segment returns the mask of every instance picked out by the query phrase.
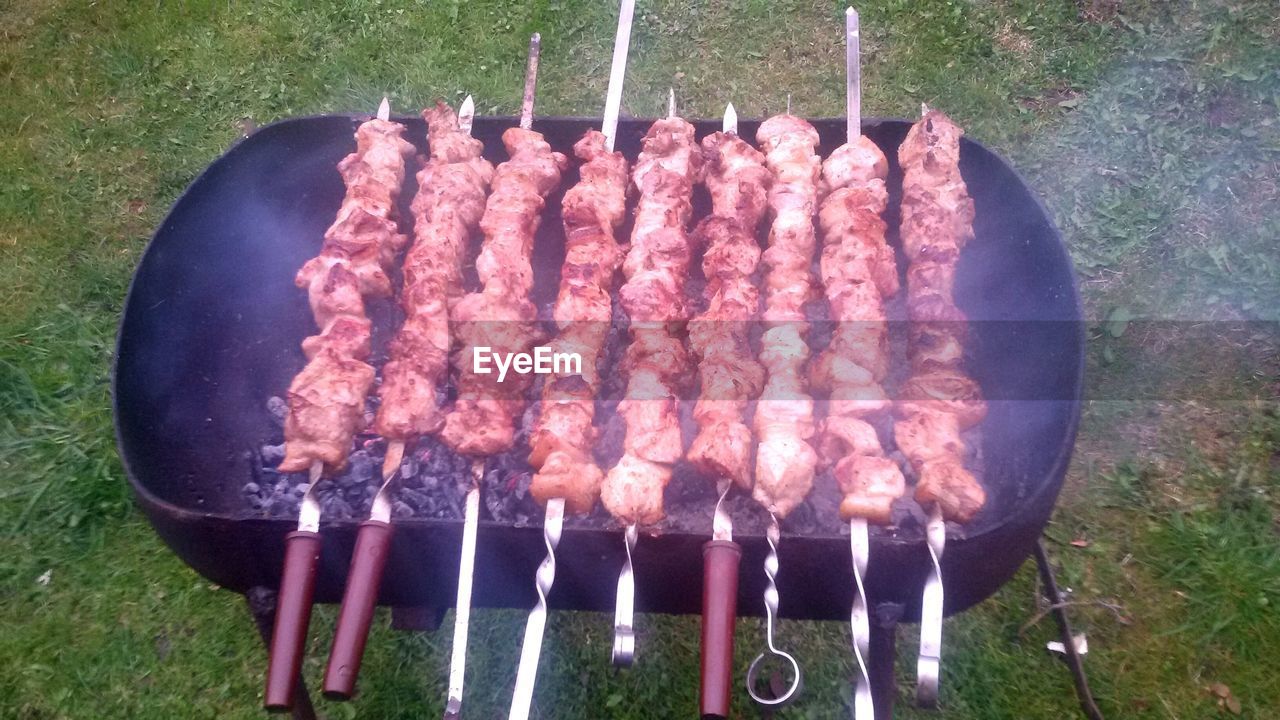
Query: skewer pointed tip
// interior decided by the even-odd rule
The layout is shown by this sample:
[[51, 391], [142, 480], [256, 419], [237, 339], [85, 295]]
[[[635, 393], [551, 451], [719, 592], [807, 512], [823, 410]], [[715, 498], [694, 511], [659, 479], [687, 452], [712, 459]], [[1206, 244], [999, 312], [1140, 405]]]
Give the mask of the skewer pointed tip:
[[926, 103], [922, 102], [921, 105], [921, 115], [922, 117], [928, 114], [930, 110]]
[[519, 126], [524, 129], [530, 129], [532, 124], [539, 58], [540, 54], [540, 33], [534, 32], [530, 39], [526, 69], [526, 75]]
[[673, 88], [669, 88], [668, 107], [668, 117], [676, 117], [677, 111], [676, 99]]
[[725, 109], [723, 118], [722, 131], [728, 134], [732, 134], [736, 135], [738, 131], [738, 117], [735, 109], [732, 103], [728, 103]]
[[606, 150], [613, 152], [619, 114], [621, 107], [621, 98], [629, 49], [634, 10], [634, 0], [621, 0], [609, 78], [601, 129], [606, 139]]
[[463, 132], [470, 134], [472, 129], [475, 111], [474, 101], [472, 96], [468, 94], [460, 106], [458, 113], [459, 127]]
[[786, 114], [789, 115], [791, 114], [792, 104], [792, 97], [791, 93], [787, 93], [786, 110]]
[[846, 9], [846, 17], [856, 20], [858, 17], [858, 13], [854, 7], [851, 6]]
[[385, 95], [379, 106], [377, 113], [378, 119], [385, 121], [389, 120], [390, 114], [390, 107], [389, 100]]

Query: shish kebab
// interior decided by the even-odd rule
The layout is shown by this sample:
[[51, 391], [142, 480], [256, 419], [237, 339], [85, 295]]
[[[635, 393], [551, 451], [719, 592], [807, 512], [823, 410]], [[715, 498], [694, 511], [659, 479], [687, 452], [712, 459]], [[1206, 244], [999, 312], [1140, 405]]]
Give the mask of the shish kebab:
[[904, 171], [901, 228], [902, 245], [909, 261], [907, 295], [911, 373], [896, 404], [895, 437], [916, 476], [915, 499], [931, 513], [925, 534], [934, 571], [926, 581], [923, 598], [920, 650], [917, 667], [917, 703], [926, 706], [937, 705], [943, 606], [941, 563], [946, 537], [945, 520], [967, 524], [985, 503], [985, 491], [965, 465], [966, 446], [959, 433], [979, 423], [988, 411], [977, 383], [966, 374], [963, 365], [968, 319], [954, 302], [955, 272], [961, 249], [973, 236], [974, 205], [959, 169], [961, 129], [944, 114], [922, 106], [922, 115], [899, 147], [899, 162]]
[[[816, 247], [815, 219], [820, 193], [821, 159], [816, 152], [820, 137], [812, 125], [788, 112], [762, 122], [756, 136], [774, 179], [769, 195], [772, 218], [767, 249], [764, 253], [765, 277], [764, 332], [760, 357], [768, 376], [756, 407], [754, 426], [758, 439], [754, 498], [771, 513], [766, 538], [770, 548], [764, 568], [768, 581], [765, 594], [767, 651], [758, 656], [748, 669], [747, 688], [755, 702], [768, 706], [779, 706], [793, 699], [801, 684], [800, 669], [794, 658], [774, 645], [774, 625], [780, 603], [775, 580], [779, 567], [777, 549], [781, 534], [779, 521], [802, 502], [812, 487], [818, 457], [809, 441], [814, 436], [814, 404], [802, 369], [810, 353], [806, 338], [809, 327], [803, 305], [814, 297], [814, 278], [810, 268]], [[768, 698], [756, 693], [757, 674], [770, 654], [791, 664], [794, 676], [789, 688], [777, 698]]]
[[492, 164], [482, 158], [483, 144], [469, 136], [475, 107], [469, 95], [462, 103], [458, 116], [443, 102], [422, 112], [428, 128], [429, 159], [417, 173], [418, 190], [410, 206], [414, 220], [414, 240], [404, 259], [400, 304], [405, 312], [405, 320], [390, 346], [390, 358], [383, 368], [380, 401], [373, 428], [388, 442], [382, 470], [384, 480], [373, 500], [369, 519], [360, 525], [325, 677], [324, 694], [331, 699], [349, 699], [353, 694], [392, 537], [392, 505], [393, 487], [407, 444], [415, 438], [439, 431], [445, 418], [438, 401], [437, 386], [448, 374], [450, 342], [449, 307], [460, 297], [462, 264], [471, 235], [476, 230], [493, 170]]
[[[533, 286], [532, 252], [546, 198], [558, 185], [568, 161], [562, 153], [553, 152], [541, 134], [531, 130], [541, 35], [531, 36], [520, 125], [504, 132], [502, 138], [510, 159], [498, 165], [479, 225], [485, 236], [475, 265], [483, 289], [461, 299], [453, 308], [452, 318], [461, 348], [455, 359], [460, 372], [458, 401], [446, 419], [441, 439], [456, 451], [473, 457], [473, 474], [478, 481], [484, 465], [481, 457], [508, 450], [515, 445], [515, 416], [522, 413], [529, 380], [518, 374], [509, 383], [475, 372], [474, 356], [480, 347], [502, 354], [527, 352], [542, 335], [536, 323], [536, 309], [529, 297]], [[460, 563], [459, 600], [466, 589], [467, 601], [460, 605], [455, 622], [454, 648], [445, 718], [456, 717], [460, 713], [471, 578], [474, 570], [475, 526], [478, 521], [479, 487], [473, 487], [467, 496], [468, 517]]]
[[288, 534], [264, 699], [267, 709], [280, 710], [291, 708], [307, 631], [321, 543], [319, 532], [320, 509], [317, 487], [325, 471], [345, 468], [355, 434], [363, 422], [364, 402], [374, 381], [375, 371], [366, 361], [371, 351], [371, 324], [364, 307], [365, 298], [384, 298], [393, 295], [388, 272], [408, 238], [399, 231], [395, 207], [402, 188], [406, 162], [415, 148], [403, 138], [404, 127], [389, 120], [390, 106], [384, 97], [376, 118], [361, 124], [355, 133], [357, 149], [337, 165], [348, 189], [335, 220], [325, 234], [322, 251], [299, 270], [294, 282], [308, 291], [309, 304], [320, 331], [301, 343], [309, 362], [290, 384], [285, 429], [285, 456], [278, 468], [282, 473], [309, 471], [309, 484], [302, 501], [297, 532]]
[[549, 552], [535, 575], [538, 600], [528, 619], [510, 717], [525, 718], [529, 713], [547, 612], [547, 598], [555, 577], [555, 553], [565, 511], [575, 514], [591, 512], [599, 495], [603, 474], [593, 458], [595, 401], [601, 385], [597, 366], [608, 336], [612, 312], [611, 293], [623, 251], [614, 235], [625, 217], [629, 167], [626, 158], [614, 149], [635, 0], [622, 0], [601, 131], [589, 130], [574, 146], [575, 154], [584, 162], [579, 171], [580, 181], [566, 193], [561, 203], [566, 251], [554, 313], [558, 333], [552, 343], [553, 352], [574, 353], [581, 359], [580, 373], [557, 373], [547, 379], [543, 387], [541, 413], [530, 437], [530, 464], [537, 468], [529, 492], [546, 507], [543, 535]]
[[630, 317], [630, 342], [620, 366], [627, 377], [625, 396], [616, 409], [625, 424], [623, 455], [605, 477], [601, 498], [608, 511], [623, 524], [626, 559], [619, 577], [613, 655], [614, 665], [630, 666], [634, 655], [634, 580], [632, 557], [640, 525], [653, 525], [663, 518], [663, 490], [672, 477], [673, 465], [685, 455], [678, 411], [680, 386], [686, 381], [691, 362], [679, 334], [688, 316], [685, 288], [693, 253], [686, 229], [692, 213], [692, 187], [700, 179], [702, 156], [696, 143], [694, 126], [676, 115], [674, 92], [669, 93], [669, 117], [655, 121], [645, 135], [631, 178], [639, 193], [630, 247], [622, 266], [626, 281], [620, 289], [621, 304]]
[[891, 504], [905, 491], [905, 479], [897, 463], [887, 456], [872, 421], [881, 419], [891, 406], [882, 384], [889, 367], [888, 337], [884, 301], [898, 292], [899, 282], [894, 252], [885, 241], [886, 223], [882, 216], [888, 204], [886, 157], [874, 143], [860, 133], [860, 83], [858, 14], [850, 7], [846, 14], [847, 92], [846, 143], [834, 151], [822, 165], [827, 195], [818, 211], [824, 246], [820, 266], [834, 332], [830, 344], [810, 369], [814, 390], [829, 392], [828, 411], [818, 434], [818, 451], [824, 465], [831, 468], [844, 497], [840, 506], [841, 517], [849, 522], [855, 594], [850, 617], [854, 653], [859, 673], [854, 692], [855, 718], [874, 718], [868, 661], [870, 637], [869, 612], [864, 582], [870, 552], [868, 522], [887, 526], [891, 521]]
[[733, 483], [750, 491], [753, 477], [751, 463], [754, 436], [745, 421], [749, 402], [759, 394], [764, 381], [764, 368], [755, 360], [749, 337], [750, 324], [758, 316], [759, 292], [753, 280], [761, 254], [755, 233], [767, 209], [767, 194], [772, 178], [762, 154], [738, 136], [737, 114], [732, 104], [727, 105], [721, 132], [708, 136], [701, 143], [705, 161], [705, 182], [712, 199], [712, 213], [695, 228], [695, 243], [704, 247], [703, 267], [706, 283], [707, 308], [689, 324], [689, 346], [698, 361], [700, 393], [693, 415], [700, 428], [688, 451], [688, 461], [706, 475], [717, 479], [718, 498], [713, 515], [713, 539], [703, 546], [704, 568], [700, 701], [700, 716], [729, 717], [733, 664], [733, 641], [741, 548], [732, 540], [732, 519], [723, 503]]

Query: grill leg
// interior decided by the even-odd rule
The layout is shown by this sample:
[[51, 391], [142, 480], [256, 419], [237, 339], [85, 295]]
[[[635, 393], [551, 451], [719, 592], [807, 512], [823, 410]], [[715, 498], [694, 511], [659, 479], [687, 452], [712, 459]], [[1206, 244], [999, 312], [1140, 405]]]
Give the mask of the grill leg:
[[1041, 540], [1037, 540], [1034, 551], [1045, 594], [1051, 604], [1065, 650], [1066, 661], [1072, 673], [1076, 692], [1084, 715], [1091, 720], [1103, 720], [1103, 717], [1092, 696], [1080, 655], [1076, 651], [1072, 631], [1055, 578], [1053, 570]]
[[875, 720], [893, 720], [893, 705], [897, 694], [895, 674], [896, 642], [896, 627], [903, 611], [902, 605], [894, 603], [881, 603], [875, 606], [870, 623], [869, 669], [871, 686], [875, 709]]
[[[276, 592], [268, 588], [258, 586], [250, 589], [245, 595], [246, 601], [260, 635], [265, 645], [270, 646], [275, 619], [276, 601]], [[293, 720], [318, 720], [303, 678], [299, 676], [292, 713]]]

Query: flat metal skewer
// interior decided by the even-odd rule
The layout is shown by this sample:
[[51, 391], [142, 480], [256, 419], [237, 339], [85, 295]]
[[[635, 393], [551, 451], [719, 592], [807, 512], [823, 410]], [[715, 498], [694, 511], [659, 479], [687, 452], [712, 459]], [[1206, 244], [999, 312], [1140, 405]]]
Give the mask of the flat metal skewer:
[[[554, 582], [556, 566], [555, 551], [562, 533], [565, 502], [563, 498], [554, 498], [547, 502], [543, 530], [547, 554], [535, 574], [535, 587], [538, 598], [528, 617], [521, 652], [513, 698], [509, 716], [511, 720], [526, 720], [529, 716], [548, 611], [547, 599]], [[530, 40], [520, 127], [528, 129], [532, 126], [540, 44], [540, 33], [534, 33]]]
[[524, 129], [530, 129], [532, 124], [540, 51], [540, 33], [534, 32], [530, 38], [520, 121], [519, 126]]
[[624, 532], [624, 541], [626, 558], [618, 579], [614, 626], [614, 636], [611, 655], [613, 666], [623, 668], [633, 665], [635, 649], [634, 612], [635, 581], [633, 565], [633, 553], [638, 540], [638, 527], [633, 523], [627, 526]]
[[[536, 573], [535, 583], [538, 599], [528, 618], [517, 673], [516, 684], [509, 716], [510, 720], [527, 720], [530, 711], [548, 610], [547, 599], [554, 582], [556, 566], [555, 552], [562, 533], [566, 499], [554, 498], [548, 501], [545, 512], [543, 531], [547, 554]], [[634, 0], [623, 0], [620, 10], [602, 128], [608, 150], [613, 151], [634, 11]], [[531, 127], [538, 58], [540, 51], [540, 35], [535, 33], [531, 40], [521, 124], [526, 129]]]
[[[733, 482], [731, 477], [723, 476], [716, 481], [718, 497], [712, 514], [712, 539], [702, 546], [703, 564], [700, 701], [700, 717], [729, 717], [731, 713], [733, 678], [734, 632], [736, 622], [741, 548], [733, 539], [733, 522], [725, 502]], [[738, 120], [736, 110], [730, 102], [723, 111], [722, 132], [727, 135], [738, 135]]]
[[[624, 530], [625, 561], [618, 578], [616, 596], [613, 641], [611, 651], [611, 661], [614, 666], [620, 668], [628, 668], [634, 663], [635, 649], [635, 581], [633, 557], [638, 540], [638, 526], [631, 522]], [[668, 99], [668, 117], [676, 117], [676, 102], [673, 88], [669, 88]]]
[[[865, 517], [854, 517], [849, 520], [851, 557], [855, 588], [850, 617], [852, 644], [859, 673], [856, 680], [854, 692], [854, 717], [860, 720], [871, 720], [875, 717], [869, 670], [870, 622], [864, 579], [869, 562], [870, 546], [868, 523]], [[852, 143], [861, 136], [860, 24], [858, 13], [852, 6], [846, 9], [845, 37], [846, 45], [846, 143]]]
[[[946, 542], [946, 526], [940, 505], [936, 503], [930, 509], [930, 516], [926, 528], [926, 539], [932, 565], [932, 571], [926, 581], [922, 598], [920, 644], [917, 666], [917, 686], [916, 699], [919, 706], [929, 708], [937, 707], [939, 691], [940, 661], [944, 599], [941, 564]], [[927, 104], [921, 102], [921, 117], [928, 116], [929, 110]]]
[[[635, 605], [635, 582], [633, 556], [638, 539], [638, 527], [632, 522], [624, 530], [625, 561], [618, 578], [615, 609], [614, 634], [611, 655], [611, 662], [615, 667], [624, 668], [630, 667], [634, 663], [635, 643], [634, 611]], [[668, 118], [676, 117], [676, 101], [673, 88], [669, 88], [668, 99]]]
[[920, 647], [917, 665], [917, 704], [922, 707], [931, 708], [936, 707], [938, 699], [943, 608], [943, 587], [940, 563], [945, 549], [946, 535], [945, 523], [940, 506], [936, 502], [930, 511], [930, 518], [926, 527], [927, 543], [933, 569], [926, 581], [922, 598], [920, 640]]
[[[799, 664], [792, 655], [777, 648], [775, 644], [775, 628], [780, 602], [776, 579], [779, 568], [778, 545], [780, 541], [780, 526], [776, 516], [771, 510], [770, 521], [766, 534], [769, 550], [764, 566], [767, 582], [764, 598], [766, 613], [766, 628], [767, 650], [756, 657], [748, 668], [746, 683], [748, 692], [753, 701], [762, 706], [774, 708], [781, 707], [794, 699], [802, 686], [802, 676]], [[779, 696], [770, 698], [759, 694], [756, 689], [765, 660], [771, 656], [780, 658], [790, 664], [793, 674], [793, 679], [788, 689]]]
[[[452, 640], [447, 700], [444, 715], [445, 720], [457, 720], [460, 716], [464, 687], [471, 601], [474, 576], [476, 540], [478, 528], [480, 497], [480, 486], [484, 470], [484, 462], [476, 459], [471, 466], [473, 483], [465, 499], [464, 523], [455, 606], [455, 616]], [[473, 98], [469, 93], [461, 104], [458, 113], [459, 129], [469, 135], [473, 128], [475, 109]]]
[[620, 7], [618, 24], [615, 36], [615, 41], [601, 130], [606, 139], [606, 149], [613, 152], [621, 103], [621, 97], [624, 83], [634, 11], [634, 0], [623, 0]]

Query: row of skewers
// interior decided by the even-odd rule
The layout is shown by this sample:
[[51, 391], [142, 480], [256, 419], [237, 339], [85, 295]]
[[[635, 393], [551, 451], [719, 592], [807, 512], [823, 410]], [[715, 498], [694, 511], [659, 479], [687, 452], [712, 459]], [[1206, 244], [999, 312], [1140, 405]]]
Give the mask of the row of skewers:
[[[527, 623], [510, 718], [528, 718], [564, 514], [590, 512], [598, 498], [623, 527], [627, 559], [619, 579], [613, 660], [628, 666], [635, 651], [632, 555], [641, 528], [661, 521], [663, 490], [682, 457], [717, 482], [719, 498], [705, 555], [703, 715], [728, 715], [739, 551], [723, 501], [736, 484], [768, 509], [767, 649], [747, 673], [749, 694], [764, 705], [790, 701], [800, 684], [799, 664], [774, 644], [780, 520], [804, 500], [820, 467], [832, 471], [844, 495], [840, 515], [849, 521], [856, 590], [851, 625], [860, 677], [855, 693], [856, 717], [873, 717], [867, 662], [868, 616], [863, 580], [869, 557], [868, 523], [889, 524], [891, 503], [906, 492], [906, 479], [880, 439], [891, 411], [896, 440], [917, 480], [914, 496], [932, 513], [927, 535], [936, 573], [927, 583], [919, 674], [923, 701], [935, 696], [941, 623], [940, 559], [947, 520], [967, 522], [985, 502], [981, 486], [965, 468], [961, 430], [979, 422], [986, 411], [978, 387], [962, 368], [965, 322], [951, 295], [959, 250], [972, 235], [973, 208], [958, 167], [960, 129], [941, 113], [925, 109], [898, 152], [905, 174], [901, 236], [906, 254], [912, 371], [899, 402], [891, 403], [881, 385], [889, 367], [884, 301], [900, 290], [896, 259], [885, 238], [887, 160], [876, 145], [860, 134], [856, 12], [848, 13], [848, 141], [822, 161], [814, 127], [787, 112], [763, 122], [756, 137], [763, 152], [739, 136], [732, 105], [721, 130], [697, 143], [693, 125], [678, 116], [672, 95], [668, 116], [651, 125], [633, 168], [613, 147], [634, 2], [623, 0], [602, 129], [588, 131], [574, 147], [581, 179], [562, 200], [565, 248], [552, 337], [544, 336], [532, 301], [534, 239], [546, 201], [570, 165], [532, 126], [539, 37], [531, 42], [521, 122], [502, 135], [509, 159], [494, 168], [470, 133], [474, 105], [468, 97], [457, 114], [442, 102], [427, 111], [429, 157], [418, 172], [411, 243], [395, 210], [413, 148], [384, 106], [356, 131], [357, 150], [338, 165], [348, 192], [320, 252], [297, 273], [320, 331], [302, 343], [309, 362], [290, 385], [283, 472], [310, 472], [297, 532], [289, 534], [266, 695], [268, 708], [288, 708], [299, 671], [319, 550], [317, 481], [344, 466], [375, 380], [366, 300], [393, 296], [393, 265], [406, 244], [399, 297], [405, 316], [383, 370], [374, 430], [388, 441], [382, 486], [360, 528], [324, 684], [327, 697], [352, 697], [392, 532], [391, 504], [403, 451], [418, 438], [431, 434], [471, 461], [476, 482], [467, 497], [446, 718], [460, 713], [483, 458], [512, 449], [532, 378], [474, 373], [476, 352], [527, 353], [539, 342], [582, 358], [581, 368], [547, 377], [529, 445], [533, 496], [546, 507], [544, 532], [548, 553], [535, 578], [539, 599]], [[630, 320], [629, 342], [619, 369], [626, 377], [625, 399], [617, 407], [626, 429], [622, 458], [607, 471], [597, 465], [595, 410], [618, 270], [618, 297]], [[811, 359], [805, 308], [821, 288], [837, 330], [826, 350]], [[770, 654], [790, 662], [791, 687], [775, 697], [757, 694], [756, 671]], [[695, 372], [701, 393], [693, 412], [699, 433], [685, 451], [677, 408], [682, 387]], [[685, 293], [696, 246], [703, 248], [705, 307]], [[713, 212], [690, 232], [693, 187], [703, 181], [711, 194]], [[462, 272], [472, 235], [484, 235], [475, 264], [480, 288], [464, 293]], [[444, 408], [436, 389], [449, 377], [452, 361], [458, 378], [456, 403]], [[619, 241], [631, 185], [637, 197], [630, 243]], [[756, 319], [766, 326], [756, 357], [746, 327]], [[828, 396], [828, 415], [816, 418], [813, 392]], [[768, 248], [761, 252], [755, 231], [768, 219]], [[819, 278], [811, 269], [822, 231]]]

